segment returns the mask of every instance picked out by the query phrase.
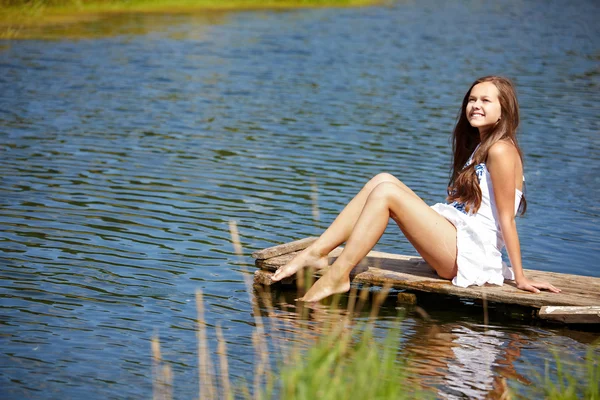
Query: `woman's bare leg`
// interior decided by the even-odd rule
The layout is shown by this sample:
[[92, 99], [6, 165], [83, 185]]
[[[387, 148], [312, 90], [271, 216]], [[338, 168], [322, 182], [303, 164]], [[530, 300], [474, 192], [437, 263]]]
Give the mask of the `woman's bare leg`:
[[383, 183], [389, 183], [397, 186], [413, 196], [419, 198], [406, 185], [392, 175], [387, 173], [380, 173], [370, 180], [352, 200], [348, 204], [324, 233], [312, 244], [298, 255], [286, 265], [278, 269], [272, 277], [272, 281], [278, 281], [284, 278], [292, 275], [302, 268], [309, 267], [320, 269], [327, 267], [328, 263], [327, 255], [338, 246], [348, 240], [355, 225], [371, 192], [379, 185]]
[[350, 286], [349, 275], [354, 266], [360, 262], [374, 246], [382, 235], [391, 217], [395, 220], [407, 238], [426, 261], [435, 269], [439, 276], [451, 280], [456, 274], [456, 255], [457, 251], [456, 238], [456, 228], [448, 221], [433, 210], [421, 199], [412, 192], [392, 183], [385, 182], [379, 184], [371, 191], [360, 215], [352, 230], [351, 234], [343, 251], [331, 267], [313, 286], [301, 300], [306, 301], [317, 301], [336, 293], [342, 293], [348, 291]]

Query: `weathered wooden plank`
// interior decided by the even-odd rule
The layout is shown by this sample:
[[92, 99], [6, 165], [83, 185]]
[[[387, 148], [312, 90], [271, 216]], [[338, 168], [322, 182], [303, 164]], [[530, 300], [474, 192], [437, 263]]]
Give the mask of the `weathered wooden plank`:
[[316, 237], [309, 237], [303, 239], [267, 248], [262, 250], [256, 251], [252, 253], [252, 257], [260, 260], [267, 259], [278, 256], [305, 249], [317, 239]]
[[600, 306], [588, 306], [584, 307], [568, 306], [544, 306], [539, 311], [538, 315], [541, 319], [557, 321], [564, 322], [562, 323], [581, 324], [600, 323]]
[[[353, 270], [352, 283], [362, 283], [381, 286], [387, 283], [393, 287], [428, 292], [439, 293], [467, 298], [478, 299], [485, 297], [488, 301], [519, 305], [538, 308], [545, 306], [600, 306], [600, 278], [589, 277], [533, 270], [525, 270], [526, 275], [531, 279], [548, 281], [563, 291], [559, 294], [543, 291], [537, 294], [517, 289], [513, 281], [505, 281], [504, 286], [488, 285], [463, 288], [452, 285], [450, 281], [438, 277], [430, 266], [420, 257], [414, 257], [373, 251]], [[271, 284], [270, 276], [272, 271], [287, 263], [295, 254], [289, 253], [268, 259], [257, 260], [255, 264], [261, 268], [256, 274], [263, 284]], [[330, 253], [330, 261], [341, 252], [341, 247]], [[317, 271], [316, 276], [320, 275], [322, 271]]]

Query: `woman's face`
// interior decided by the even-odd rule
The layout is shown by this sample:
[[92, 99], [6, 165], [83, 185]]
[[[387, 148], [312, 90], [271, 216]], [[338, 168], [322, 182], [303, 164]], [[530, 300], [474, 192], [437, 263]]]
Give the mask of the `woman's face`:
[[496, 86], [491, 82], [483, 82], [474, 86], [471, 90], [466, 108], [466, 116], [471, 126], [478, 128], [481, 134], [486, 131], [497, 123], [501, 117], [501, 107], [499, 99], [499, 92]]

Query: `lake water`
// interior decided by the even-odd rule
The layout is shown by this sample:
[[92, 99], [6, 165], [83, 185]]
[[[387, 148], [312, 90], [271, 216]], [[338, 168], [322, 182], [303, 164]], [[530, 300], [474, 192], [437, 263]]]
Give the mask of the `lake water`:
[[[211, 348], [216, 349], [213, 326], [221, 324], [228, 346], [232, 381], [252, 380], [255, 293], [248, 293], [243, 277], [253, 271], [252, 251], [319, 233], [368, 178], [383, 170], [395, 174], [431, 204], [444, 200], [450, 157], [450, 135], [463, 94], [476, 77], [493, 73], [511, 77], [517, 84], [522, 113], [521, 142], [524, 152], [529, 212], [518, 220], [525, 268], [600, 277], [600, 120], [599, 116], [600, 6], [596, 1], [470, 1], [445, 3], [426, 0], [372, 8], [245, 12], [202, 15], [123, 15], [46, 31], [49, 40], [3, 41], [0, 47], [0, 398], [150, 398], [152, 391], [150, 339], [159, 336], [163, 355], [173, 369], [176, 399], [198, 396], [195, 289], [203, 290]], [[554, 358], [551, 349], [580, 360], [597, 333], [518, 321], [494, 312], [485, 331], [481, 305], [421, 298], [430, 320], [409, 311], [403, 323], [402, 351], [412, 356], [414, 373], [441, 398], [485, 397], [503, 377], [519, 392]], [[392, 224], [376, 249], [396, 253], [417, 254]], [[279, 303], [266, 319], [289, 321], [300, 331], [318, 328], [318, 317], [306, 321]], [[391, 294], [376, 324], [381, 336], [396, 317], [395, 296]], [[244, 255], [235, 256], [227, 224], [237, 221]], [[313, 187], [317, 187], [319, 216], [313, 218]], [[277, 293], [293, 305], [294, 293], [284, 290]]]

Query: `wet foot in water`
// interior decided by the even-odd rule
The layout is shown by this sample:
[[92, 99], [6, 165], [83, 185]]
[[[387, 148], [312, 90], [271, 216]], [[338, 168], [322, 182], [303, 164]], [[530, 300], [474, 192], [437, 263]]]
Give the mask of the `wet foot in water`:
[[336, 274], [332, 272], [333, 267], [319, 279], [315, 283], [303, 297], [297, 300], [307, 302], [315, 302], [337, 293], [346, 293], [350, 288], [350, 281], [349, 276], [335, 276]]
[[272, 275], [271, 280], [276, 282], [293, 275], [301, 269], [309, 267], [316, 269], [322, 269], [328, 266], [328, 256], [322, 256], [317, 252], [309, 247], [297, 255], [288, 263], [284, 266], [281, 267]]

